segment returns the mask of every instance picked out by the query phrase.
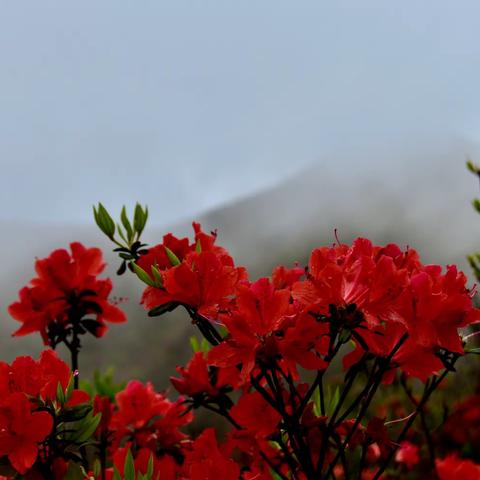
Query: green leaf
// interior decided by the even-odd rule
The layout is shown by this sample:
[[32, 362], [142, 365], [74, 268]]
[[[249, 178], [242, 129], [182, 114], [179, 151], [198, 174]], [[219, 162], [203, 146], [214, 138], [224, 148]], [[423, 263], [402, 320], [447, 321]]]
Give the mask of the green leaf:
[[168, 302], [166, 303], [155, 307], [148, 312], [148, 316], [153, 317], [160, 316], [166, 313], [174, 310], [179, 304], [176, 302]]
[[131, 262], [131, 266], [133, 267], [134, 271], [140, 280], [146, 284], [153, 287], [156, 287], [155, 281], [149, 276], [145, 270], [144, 270], [134, 262]]
[[480, 213], [480, 200], [477, 198], [473, 200], [472, 203], [473, 206], [478, 213]]
[[70, 377], [65, 394], [65, 400], [67, 403], [70, 399], [73, 393], [74, 387], [74, 380], [73, 373]]
[[339, 342], [343, 344], [348, 343], [350, 340], [352, 335], [350, 330], [346, 329], [344, 329], [340, 332], [339, 337]]
[[77, 405], [64, 410], [60, 415], [61, 421], [66, 422], [72, 422], [82, 420], [91, 412], [93, 408], [91, 404], [80, 404], [82, 405]]
[[65, 403], [65, 396], [63, 388], [60, 381], [57, 384], [56, 394], [56, 398], [58, 402], [62, 405]]
[[91, 396], [89, 397], [93, 397], [95, 393], [92, 383], [89, 381], [84, 379], [80, 379], [80, 386], [79, 384], [80, 389], [85, 391], [86, 392]]
[[201, 351], [200, 348], [200, 344], [197, 337], [195, 336], [191, 336], [189, 340], [190, 340], [190, 345], [193, 352], [194, 353]]
[[172, 250], [165, 246], [164, 247], [165, 251], [170, 262], [171, 262], [172, 266], [175, 266], [181, 264], [180, 260], [179, 259]]
[[332, 394], [332, 388], [328, 388], [327, 391], [328, 392], [325, 399], [325, 408], [326, 412], [325, 412], [327, 416], [331, 416], [335, 410], [340, 398], [340, 388], [337, 386], [333, 392]]
[[150, 479], [152, 478], [154, 471], [154, 459], [153, 454], [151, 454], [149, 460], [147, 470], [147, 478]]
[[120, 225], [117, 224], [117, 229], [120, 236], [123, 241], [124, 241], [128, 246], [129, 242], [123, 231], [120, 226]]
[[318, 386], [314, 392], [313, 397], [312, 395], [314, 415], [319, 416], [321, 415], [321, 413], [320, 390]]
[[98, 226], [100, 227], [99, 223], [100, 221], [98, 213], [96, 208], [94, 204], [93, 207], [93, 212], [95, 221], [97, 225]]
[[[332, 392], [332, 388], [329, 386], [324, 390], [324, 394], [325, 416], [331, 416], [335, 410], [339, 400], [340, 396], [340, 390], [338, 386]], [[321, 416], [321, 406], [320, 389], [318, 386], [313, 395], [314, 408], [314, 412], [317, 416]]]
[[480, 281], [480, 262], [478, 256], [478, 254], [473, 254], [475, 255], [471, 255], [467, 256], [467, 259], [478, 281], [479, 279]]
[[94, 416], [89, 415], [82, 423], [82, 425], [78, 431], [74, 435], [72, 440], [78, 443], [82, 443], [85, 442], [91, 438], [98, 426], [101, 420], [101, 413], [98, 413]]
[[97, 457], [94, 462], [93, 469], [94, 477], [96, 478], [100, 476], [101, 472], [101, 463], [99, 459]]
[[121, 212], [121, 221], [125, 229], [127, 234], [128, 242], [129, 244], [133, 239], [134, 235], [134, 231], [130, 222], [127, 215], [125, 206], [123, 206]]
[[111, 366], [106, 372], [102, 374], [98, 369], [94, 370], [93, 374], [93, 378], [94, 392], [92, 393], [92, 397], [96, 392], [100, 395], [109, 397], [112, 402], [116, 394], [125, 387], [125, 382], [121, 382], [117, 384], [114, 381], [114, 370]]
[[473, 348], [471, 349], [465, 350], [465, 353], [468, 354], [473, 354], [480, 355], [480, 348]]
[[202, 337], [200, 344], [200, 351], [207, 353], [211, 350], [212, 346], [211, 345], [206, 339], [207, 338]]
[[219, 334], [220, 334], [222, 338], [226, 338], [229, 333], [228, 330], [225, 325], [219, 325], [217, 329]]
[[202, 252], [202, 248], [201, 243], [199, 238], [196, 243], [195, 250], [197, 253], [201, 253]]
[[122, 480], [122, 478], [116, 466], [114, 464], [114, 471], [113, 480]]
[[94, 214], [96, 222], [99, 227], [104, 233], [108, 237], [113, 240], [113, 238], [115, 231], [115, 224], [112, 218], [107, 211], [103, 205], [99, 202], [97, 209], [94, 208]]
[[135, 207], [134, 216], [134, 228], [138, 235], [139, 237], [141, 233], [142, 233], [146, 223], [148, 216], [148, 209], [146, 206], [144, 211], [141, 206], [138, 202]]
[[135, 480], [135, 468], [133, 456], [131, 450], [129, 449], [126, 456], [124, 467], [124, 480]]
[[163, 279], [160, 272], [156, 266], [152, 265], [151, 268], [151, 269], [154, 279], [155, 286], [158, 288], [162, 288], [163, 286]]
[[478, 175], [480, 172], [480, 167], [476, 166], [471, 159], [468, 159], [466, 163], [467, 169], [471, 172]]
[[94, 216], [95, 221], [98, 227], [105, 233], [105, 227], [102, 222], [98, 211], [97, 210], [95, 206], [93, 206], [93, 210]]

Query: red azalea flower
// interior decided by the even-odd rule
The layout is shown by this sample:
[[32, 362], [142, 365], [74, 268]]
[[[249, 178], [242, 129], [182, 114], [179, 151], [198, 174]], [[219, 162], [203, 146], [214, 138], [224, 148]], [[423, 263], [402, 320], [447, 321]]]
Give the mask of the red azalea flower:
[[210, 374], [204, 354], [201, 352], [196, 352], [192, 358], [186, 368], [182, 367], [177, 367], [177, 371], [181, 374], [182, 378], [170, 377], [170, 381], [178, 392], [183, 395], [192, 396], [205, 393], [212, 397], [218, 395], [222, 387], [229, 385], [234, 388], [238, 385], [239, 375], [237, 368], [233, 367], [229, 367], [216, 370], [214, 374]]
[[345, 307], [354, 303], [361, 311], [368, 323], [375, 325], [388, 320], [399, 320], [398, 314], [392, 308], [394, 302], [402, 292], [407, 280], [408, 274], [417, 267], [416, 261], [412, 261], [412, 254], [408, 255], [402, 253], [397, 245], [388, 245], [384, 247], [373, 246], [370, 240], [358, 238], [350, 248], [346, 245], [318, 248], [312, 252], [309, 263], [309, 273], [307, 282], [299, 282], [293, 286], [293, 296], [302, 304], [323, 314], [328, 315], [330, 305]]
[[240, 475], [240, 467], [230, 458], [222, 453], [219, 449], [214, 430], [210, 428], [203, 431], [201, 435], [193, 442], [191, 450], [186, 455], [185, 464], [190, 480], [216, 480], [220, 478], [224, 480], [238, 480]]
[[68, 462], [62, 458], [58, 457], [53, 460], [52, 470], [53, 476], [55, 480], [64, 480], [67, 475], [67, 474], [69, 467], [69, 462]]
[[291, 313], [290, 294], [289, 290], [276, 290], [267, 278], [262, 278], [251, 284], [238, 285], [235, 302], [235, 307], [229, 316], [224, 314], [221, 318], [230, 333], [226, 341], [215, 347], [209, 352], [207, 360], [209, 364], [224, 368], [242, 364], [241, 378], [243, 381], [247, 380], [254, 367], [257, 356], [267, 358], [277, 356], [277, 340], [272, 336], [274, 332], [279, 331], [283, 326], [287, 316]]
[[38, 444], [46, 438], [53, 428], [53, 420], [49, 413], [45, 412], [31, 412], [31, 404], [23, 393], [13, 393], [0, 401], [0, 456], [7, 456], [13, 468], [21, 474], [24, 474], [30, 469], [37, 459], [38, 449]]
[[[163, 243], [151, 248], [146, 255], [141, 256], [137, 263], [140, 267], [153, 277], [151, 268], [155, 267], [161, 271], [163, 283], [161, 288], [147, 287], [142, 297], [142, 303], [149, 309], [171, 302], [187, 305], [196, 310], [201, 314], [214, 319], [222, 307], [226, 305], [233, 294], [236, 286], [239, 282], [246, 279], [246, 272], [244, 268], [234, 266], [233, 259], [224, 248], [215, 245], [216, 233], [209, 235], [203, 232], [199, 224], [194, 223], [195, 239], [189, 246], [188, 239], [179, 239], [170, 234], [166, 235]], [[172, 264], [172, 252], [176, 258], [177, 264]]]
[[151, 276], [151, 268], [156, 267], [159, 271], [170, 269], [172, 265], [167, 249], [175, 255], [181, 263], [189, 253], [197, 251], [205, 252], [210, 251], [219, 256], [225, 255], [229, 257], [228, 252], [222, 247], [215, 245], [217, 233], [213, 232], [209, 235], [202, 231], [200, 224], [193, 222], [194, 234], [194, 242], [190, 244], [188, 238], [179, 239], [170, 233], [163, 237], [163, 243], [159, 244], [148, 249], [147, 253], [143, 255], [138, 259], [137, 264]]
[[356, 330], [353, 338], [358, 350], [345, 358], [343, 363], [350, 365], [362, 357], [365, 346], [376, 355], [387, 357], [404, 334], [408, 334], [408, 339], [397, 352], [392, 361], [392, 366], [398, 366], [409, 375], [418, 377], [423, 381], [443, 368], [443, 363], [436, 355], [440, 348], [463, 354], [462, 344], [458, 329], [479, 321], [480, 311], [473, 307], [470, 293], [466, 287], [466, 277], [453, 267], [448, 267], [444, 275], [440, 266], [423, 266], [416, 252], [410, 248], [403, 254], [396, 244], [383, 247], [374, 246], [367, 239], [357, 239], [350, 248], [345, 245], [329, 248], [325, 247], [314, 250], [309, 263], [309, 274], [307, 280], [293, 285], [292, 294], [299, 306], [305, 310], [317, 312], [329, 319], [333, 305], [337, 312], [344, 312], [351, 308], [359, 314], [354, 319], [357, 323], [345, 323], [342, 328]]
[[[396, 352], [392, 359], [390, 369], [383, 378], [383, 383], [390, 383], [393, 381], [397, 367], [409, 376], [417, 378], [424, 382], [432, 375], [436, 374], [443, 369], [444, 365], [433, 349], [420, 346], [412, 338], [407, 338]], [[363, 343], [367, 345], [370, 352], [380, 357], [387, 358], [391, 353], [407, 332], [406, 327], [400, 323], [392, 322], [375, 328], [374, 330], [362, 330], [360, 334], [363, 340]], [[360, 360], [365, 352], [364, 348], [358, 343], [356, 343], [356, 349], [343, 357], [343, 362], [344, 368], [349, 368]]]
[[20, 300], [9, 305], [9, 314], [23, 325], [12, 335], [20, 336], [39, 331], [46, 345], [53, 342], [51, 336], [57, 331], [71, 327], [73, 312], [82, 318], [87, 315], [95, 319], [95, 323], [85, 323], [85, 327], [97, 336], [102, 336], [106, 329], [105, 321], [118, 323], [126, 320], [124, 313], [107, 300], [112, 288], [112, 282], [108, 279], [101, 280], [96, 277], [104, 268], [101, 251], [96, 248], [87, 248], [76, 241], [70, 245], [71, 253], [63, 249], [55, 250], [49, 257], [36, 261], [35, 267], [38, 276], [31, 280], [30, 285], [21, 289], [19, 294]]
[[365, 432], [378, 446], [383, 457], [387, 456], [390, 450], [391, 444], [392, 443], [389, 436], [388, 431], [385, 425], [384, 420], [378, 417], [373, 417], [369, 421]]
[[147, 253], [140, 256], [136, 263], [153, 278], [151, 271], [152, 266], [156, 267], [160, 271], [168, 269], [172, 267], [172, 264], [167, 254], [167, 247], [181, 262], [192, 250], [188, 238], [179, 239], [170, 233], [163, 237], [163, 243], [149, 248]]
[[272, 283], [276, 289], [280, 289], [289, 288], [299, 281], [301, 277], [305, 274], [305, 270], [297, 266], [293, 268], [289, 269], [283, 266], [276, 266], [272, 273]]
[[269, 405], [259, 392], [253, 392], [251, 393], [245, 393], [241, 396], [236, 405], [231, 408], [230, 414], [237, 423], [249, 432], [252, 432], [255, 436], [266, 437], [274, 432], [281, 419], [280, 414]]
[[94, 415], [101, 412], [101, 418], [100, 423], [97, 428], [96, 433], [97, 437], [107, 438], [110, 431], [110, 427], [111, 421], [113, 415], [114, 407], [109, 397], [96, 394], [94, 398], [93, 405], [93, 411]]
[[[45, 350], [40, 354], [40, 359], [36, 361], [30, 357], [17, 357], [12, 364], [9, 371], [9, 385], [12, 392], [21, 392], [32, 397], [39, 397], [44, 401], [52, 401], [56, 399], [58, 385], [60, 384], [65, 394], [70, 381], [72, 374], [68, 365], [62, 360], [58, 356], [53, 350]], [[70, 407], [87, 402], [90, 399], [88, 394], [81, 390], [74, 390], [67, 404]]]
[[226, 441], [219, 447], [223, 455], [229, 458], [238, 458], [239, 463], [243, 466], [244, 474], [241, 478], [271, 480], [271, 467], [264, 459], [265, 456], [275, 463], [277, 462], [278, 449], [274, 448], [268, 439], [255, 433], [255, 431], [242, 429], [243, 430], [233, 430], [228, 433]]
[[239, 282], [246, 279], [245, 269], [234, 266], [233, 261], [227, 254], [218, 255], [212, 251], [190, 253], [182, 263], [162, 272], [163, 288], [146, 287], [141, 302], [149, 309], [171, 302], [183, 304], [193, 308], [203, 315], [214, 318], [235, 292], [235, 288]]
[[138, 446], [148, 448], [155, 451], [157, 447], [166, 448], [173, 447], [187, 437], [178, 428], [190, 423], [193, 417], [191, 413], [186, 413], [186, 407], [180, 397], [175, 403], [170, 401], [161, 394], [156, 392], [150, 382], [145, 385], [135, 379], [129, 382], [125, 389], [116, 395], [116, 400], [118, 407], [111, 420], [111, 427], [114, 432], [114, 445], [118, 446], [123, 438], [134, 438]]
[[402, 441], [400, 447], [397, 451], [395, 457], [396, 462], [404, 464], [409, 470], [419, 463], [420, 460], [419, 455], [419, 447], [407, 441]]
[[[365, 435], [365, 431], [364, 427], [360, 424], [355, 431], [349, 442], [349, 448], [354, 449], [360, 445], [364, 442]], [[344, 439], [348, 435], [349, 435], [352, 429], [355, 425], [356, 419], [348, 419], [340, 423], [340, 425], [336, 428], [336, 432], [340, 437]]]
[[289, 289], [277, 289], [264, 277], [250, 285], [244, 284], [238, 286], [234, 305], [229, 315], [222, 315], [221, 318], [228, 330], [229, 335], [225, 341], [211, 350], [207, 360], [209, 364], [224, 368], [242, 364], [241, 379], [245, 382], [253, 370], [257, 360], [267, 364], [275, 359], [279, 359], [282, 366], [296, 378], [298, 374], [296, 364], [308, 369], [325, 369], [328, 364], [318, 353], [325, 353], [326, 345], [324, 341], [328, 332], [328, 325], [317, 322], [312, 315], [296, 312], [291, 302], [291, 295]]
[[328, 339], [327, 335], [329, 328], [326, 323], [317, 322], [312, 315], [305, 313], [301, 313], [296, 316], [293, 324], [285, 329], [281, 338], [278, 343], [278, 350], [282, 357], [282, 361], [286, 368], [293, 376], [293, 378], [298, 378], [297, 365], [307, 370], [323, 370], [327, 368], [329, 364], [321, 355], [325, 356], [328, 352]]
[[463, 353], [462, 341], [458, 333], [458, 329], [480, 321], [480, 310], [473, 308], [470, 292], [466, 288], [466, 277], [462, 272], [458, 272], [455, 266], [448, 266], [445, 274], [441, 274], [441, 266], [427, 266], [424, 270], [411, 277], [409, 290], [405, 295], [407, 299], [401, 302], [399, 310], [411, 335], [419, 345], [432, 348], [443, 348], [452, 352]]
[[480, 465], [478, 465], [469, 460], [460, 459], [455, 453], [442, 459], [437, 459], [435, 462], [438, 476], [440, 480], [451, 480], [455, 479], [470, 480], [478, 480], [480, 477]]
[[[306, 406], [302, 415], [300, 424], [304, 432], [306, 432], [305, 437], [311, 453], [312, 462], [317, 465], [322, 447], [326, 445], [323, 437], [323, 433], [328, 422], [328, 416], [318, 416], [314, 410], [314, 404], [311, 402]], [[325, 458], [329, 458], [331, 454], [331, 450], [329, 447]], [[302, 392], [301, 395], [305, 395], [306, 392]]]
[[452, 413], [443, 426], [442, 430], [445, 440], [452, 441], [460, 447], [471, 443], [477, 446], [480, 446], [480, 395], [476, 394], [468, 397], [455, 405]]

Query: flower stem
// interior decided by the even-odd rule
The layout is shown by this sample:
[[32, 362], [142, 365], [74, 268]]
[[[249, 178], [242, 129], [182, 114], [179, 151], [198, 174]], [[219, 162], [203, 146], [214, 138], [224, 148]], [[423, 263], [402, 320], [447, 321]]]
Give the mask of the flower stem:
[[71, 369], [73, 373], [74, 385], [74, 389], [79, 389], [79, 364], [80, 340], [75, 326], [72, 331], [72, 338], [71, 342], [67, 343], [66, 344], [70, 352], [71, 356]]
[[446, 376], [450, 370], [445, 369], [441, 376], [437, 378], [434, 378], [429, 388], [426, 389], [422, 398], [418, 404], [414, 414], [408, 420], [394, 444], [394, 448], [391, 449], [385, 460], [376, 473], [372, 480], [378, 480], [390, 463], [397, 451], [400, 444], [403, 440], [417, 417], [423, 409], [431, 395]]

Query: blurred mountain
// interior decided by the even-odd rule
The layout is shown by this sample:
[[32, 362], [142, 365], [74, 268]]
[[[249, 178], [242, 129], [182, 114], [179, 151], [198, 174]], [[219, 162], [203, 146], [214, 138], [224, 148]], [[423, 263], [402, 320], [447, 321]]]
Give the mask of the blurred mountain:
[[[380, 244], [391, 242], [416, 248], [426, 263], [458, 264], [468, 273], [465, 255], [477, 249], [480, 221], [470, 205], [470, 199], [476, 195], [474, 178], [467, 173], [463, 165], [466, 146], [457, 144], [447, 151], [428, 153], [406, 149], [376, 152], [380, 159], [383, 154], [388, 161], [372, 163], [357, 153], [354, 157], [356, 162], [330, 157], [283, 184], [262, 193], [208, 212], [198, 218], [205, 230], [218, 228], [220, 244], [228, 248], [238, 263], [248, 267], [252, 278], [268, 275], [276, 264], [305, 263], [313, 247], [335, 242], [335, 229], [341, 241], [347, 243], [357, 236], [365, 236]], [[115, 365], [118, 378], [148, 378], [165, 388], [169, 376], [175, 373], [175, 365], [186, 361], [189, 355], [188, 338], [194, 331], [188, 319], [180, 312], [159, 318], [149, 319], [139, 303], [142, 287], [132, 275], [115, 278], [114, 295], [129, 299], [121, 305], [130, 317], [127, 325], [113, 325], [102, 340], [87, 338], [81, 358], [81, 375], [88, 376], [93, 369]], [[46, 257], [52, 249], [66, 246], [73, 240], [102, 247], [109, 265], [107, 274], [114, 277], [118, 263], [108, 242], [96, 228], [92, 225], [24, 224], [9, 222], [1, 222], [0, 248], [3, 253], [0, 299], [0, 359], [11, 361], [16, 355], [35, 354], [43, 348], [38, 336], [11, 339], [10, 334], [17, 326], [5, 310], [17, 297], [17, 292], [33, 275], [34, 257]], [[172, 228], [162, 228], [153, 223], [161, 206], [150, 205], [152, 220], [144, 239], [150, 244], [159, 243], [163, 234], [172, 231], [178, 235], [191, 235], [190, 222], [181, 222]]]

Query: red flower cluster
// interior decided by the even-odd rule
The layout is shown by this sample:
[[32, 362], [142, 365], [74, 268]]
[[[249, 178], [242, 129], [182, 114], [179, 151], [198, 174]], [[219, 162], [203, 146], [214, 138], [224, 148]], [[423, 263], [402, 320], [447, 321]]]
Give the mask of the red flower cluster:
[[[143, 301], [147, 308], [166, 312], [164, 306], [173, 303], [183, 305], [211, 327], [221, 324], [225, 333], [206, 337], [214, 347], [206, 354], [197, 352], [186, 368], [177, 368], [182, 378], [173, 378], [172, 382], [179, 392], [190, 397], [187, 402], [193, 409], [202, 406], [226, 417], [235, 428], [220, 450], [239, 453], [248, 472], [269, 476], [272, 469], [278, 472], [291, 472], [311, 478], [325, 471], [342, 471], [343, 466], [335, 466], [341, 448], [369, 445], [365, 463], [374, 466], [391, 458], [409, 470], [419, 461], [418, 448], [405, 440], [394, 456], [395, 440], [390, 439], [383, 421], [378, 419], [366, 428], [358, 421], [348, 418], [348, 414], [355, 410], [355, 403], [342, 414], [342, 404], [326, 413], [325, 397], [314, 406], [312, 396], [325, 371], [343, 345], [353, 342], [354, 348], [343, 360], [349, 372], [359, 372], [358, 364], [371, 374], [365, 392], [374, 392], [380, 382], [391, 382], [399, 368], [404, 375], [425, 381], [445, 368], [450, 369], [463, 350], [459, 329], [480, 321], [480, 311], [472, 307], [472, 293], [466, 288], [466, 277], [450, 265], [444, 273], [439, 266], [423, 265], [414, 249], [403, 251], [396, 245], [376, 246], [366, 239], [357, 239], [352, 246], [342, 245], [318, 248], [311, 253], [308, 269], [277, 267], [271, 277], [249, 282], [243, 269], [236, 267], [225, 250], [214, 245], [215, 236], [207, 236], [195, 225], [196, 237], [194, 242], [167, 235], [163, 244], [152, 249], [137, 262], [145, 270], [157, 269], [163, 282], [145, 289]], [[317, 384], [300, 383], [299, 369], [317, 371]], [[227, 393], [235, 389], [242, 389], [238, 400], [234, 406]], [[280, 442], [281, 448], [272, 448], [272, 442]], [[340, 441], [340, 447], [329, 446]]]
[[97, 435], [109, 439], [109, 448], [112, 452], [114, 464], [122, 471], [127, 451], [131, 450], [135, 457], [135, 463], [141, 472], [145, 473], [151, 455], [154, 459], [155, 471], [167, 480], [176, 478], [177, 473], [181, 471], [183, 460], [183, 449], [189, 442], [188, 438], [180, 429], [191, 422], [193, 417], [181, 398], [173, 403], [160, 393], [156, 392], [150, 383], [144, 384], [135, 380], [129, 382], [125, 388], [116, 394], [114, 406], [105, 398], [95, 398], [96, 412], [102, 412], [104, 421], [100, 423]]
[[174, 387], [180, 394], [192, 397], [205, 394], [209, 397], [216, 397], [220, 395], [223, 389], [230, 387], [237, 388], [239, 381], [239, 373], [237, 368], [233, 367], [214, 370], [209, 370], [205, 355], [201, 352], [196, 352], [187, 367], [177, 367], [177, 371], [181, 374], [182, 378], [171, 377], [170, 379]]
[[310, 259], [307, 280], [292, 285], [293, 298], [305, 309], [330, 319], [333, 305], [337, 316], [343, 316], [341, 329], [351, 330], [358, 351], [344, 359], [346, 366], [350, 366], [368, 351], [385, 358], [393, 353], [392, 364], [398, 366], [407, 374], [424, 380], [444, 367], [437, 354], [443, 350], [460, 354], [464, 353], [458, 329], [480, 321], [480, 311], [472, 306], [471, 293], [466, 287], [466, 276], [451, 265], [444, 274], [440, 266], [422, 264], [416, 251], [412, 249], [402, 252], [398, 246], [391, 244], [384, 247], [374, 246], [367, 239], [357, 239], [351, 247], [344, 245], [329, 248], [325, 247], [314, 250]]
[[268, 366], [275, 358], [280, 358], [282, 367], [296, 378], [297, 374], [296, 365], [311, 370], [325, 369], [329, 363], [319, 355], [325, 353], [325, 341], [328, 330], [326, 325], [315, 321], [313, 316], [298, 310], [298, 306], [291, 301], [291, 292], [289, 288], [276, 289], [268, 279], [264, 278], [251, 284], [244, 282], [237, 287], [237, 294], [229, 312], [220, 316], [223, 323], [228, 328], [229, 335], [226, 341], [215, 347], [208, 356], [208, 363], [218, 367], [232, 367], [241, 363], [242, 367], [241, 377], [243, 381], [247, 381], [250, 375], [261, 364]]
[[220, 478], [226, 480], [238, 480], [240, 477], [240, 467], [230, 457], [225, 451], [220, 449], [213, 429], [206, 429], [193, 443], [191, 449], [186, 455], [185, 464], [186, 478], [193, 480], [216, 480]]
[[38, 445], [51, 433], [53, 426], [53, 420], [49, 413], [42, 411], [38, 411], [32, 412], [32, 404], [23, 393], [13, 393], [2, 399], [0, 406], [0, 456], [7, 456], [12, 467], [20, 474], [24, 474], [30, 469], [37, 459], [38, 451]]
[[448, 456], [442, 460], [438, 459], [436, 461], [436, 466], [439, 480], [450, 480], [454, 479], [471, 480], [478, 480], [480, 477], [480, 466], [469, 460], [460, 459], [457, 455], [453, 454]]
[[[10, 366], [0, 361], [0, 396], [9, 392], [21, 392], [30, 397], [39, 400], [44, 403], [56, 400], [59, 384], [64, 393], [66, 392], [72, 377], [69, 366], [57, 356], [55, 352], [51, 350], [46, 350], [41, 353], [39, 360], [35, 361], [32, 357], [26, 356], [17, 357]], [[89, 398], [87, 394], [81, 390], [73, 391], [67, 405], [72, 406], [88, 401]]]
[[30, 285], [20, 289], [20, 300], [9, 306], [9, 314], [23, 325], [13, 334], [19, 336], [39, 331], [45, 343], [55, 347], [56, 337], [87, 315], [94, 318], [87, 319], [82, 325], [83, 331], [88, 330], [96, 336], [102, 336], [107, 328], [105, 322], [123, 322], [127, 319], [122, 311], [108, 301], [112, 286], [111, 280], [96, 278], [105, 268], [101, 251], [97, 248], [88, 248], [77, 242], [70, 244], [71, 253], [64, 249], [55, 250], [49, 257], [36, 261], [35, 267], [37, 276], [30, 281]]
[[[413, 249], [402, 252], [397, 245], [374, 246], [367, 239], [357, 239], [351, 247], [345, 245], [318, 248], [312, 253], [306, 278], [302, 280], [303, 270], [298, 267], [290, 270], [280, 267], [275, 270], [271, 281], [265, 278], [249, 284], [244, 269], [233, 267], [233, 261], [223, 248], [214, 246], [215, 237], [205, 235], [195, 223], [196, 241], [190, 245], [187, 239], [177, 239], [171, 235], [165, 236], [163, 244], [153, 248], [137, 262], [146, 270], [155, 264], [162, 273], [163, 287], [146, 287], [142, 302], [150, 309], [172, 302], [184, 304], [222, 322], [229, 331], [228, 338], [208, 355], [208, 364], [220, 367], [242, 366], [242, 378], [244, 382], [259, 363], [267, 364], [271, 358], [280, 358], [282, 367], [296, 377], [296, 366], [314, 370], [325, 369], [330, 361], [328, 337], [332, 323], [345, 335], [351, 335], [357, 350], [344, 360], [347, 367], [359, 360], [366, 351], [387, 359], [392, 352], [391, 364], [396, 365], [409, 375], [424, 380], [444, 367], [438, 354], [441, 350], [462, 354], [463, 348], [458, 329], [479, 321], [480, 312], [472, 306], [470, 291], [466, 288], [466, 276], [451, 265], [444, 274], [439, 266], [424, 266]], [[170, 252], [174, 252], [178, 262], [172, 267]], [[201, 244], [201, 254], [194, 249]]]
[[[94, 214], [101, 230], [116, 243], [122, 261], [121, 274], [128, 268], [147, 284], [141, 301], [153, 317], [183, 306], [205, 339], [186, 367], [177, 367], [178, 376], [170, 379], [180, 396], [173, 402], [148, 383], [132, 380], [122, 390], [96, 376], [91, 393], [99, 392], [91, 403], [87, 394], [77, 389], [78, 377], [51, 351], [44, 352], [38, 361], [20, 356], [10, 365], [0, 362], [0, 473], [5, 464], [22, 474], [58, 479], [77, 469], [75, 474], [111, 480], [119, 475], [179, 480], [268, 480], [349, 478], [380, 479], [387, 468], [409, 475], [428, 467], [441, 478], [479, 478], [479, 466], [441, 449], [444, 460], [435, 460], [435, 442], [439, 436], [410, 430], [417, 416], [428, 429], [426, 402], [465, 350], [458, 330], [480, 321], [480, 311], [472, 306], [472, 292], [466, 288], [466, 277], [451, 265], [444, 271], [437, 265], [423, 265], [414, 249], [403, 251], [396, 245], [375, 246], [367, 239], [358, 239], [351, 245], [337, 245], [314, 249], [307, 268], [277, 266], [270, 277], [250, 282], [245, 268], [236, 266], [228, 252], [216, 244], [216, 233], [206, 234], [194, 223], [194, 240], [166, 235], [162, 243], [146, 250], [140, 240], [147, 213], [137, 206], [132, 226], [124, 208], [121, 217], [124, 233], [101, 204]], [[56, 250], [47, 258], [36, 262], [37, 276], [20, 293], [20, 300], [9, 307], [11, 315], [23, 324], [14, 335], [38, 332], [51, 347], [64, 342], [72, 356], [72, 370], [78, 370], [79, 336], [87, 332], [101, 337], [108, 322], [124, 322], [124, 314], [107, 299], [112, 287], [110, 280], [98, 278], [104, 267], [100, 250], [72, 242], [70, 251]], [[182, 430], [193, 421], [193, 411], [202, 407], [218, 415], [230, 426], [220, 444], [211, 428], [192, 439]], [[475, 396], [447, 420], [445, 430], [451, 437], [450, 444], [468, 442], [473, 447], [478, 437], [459, 433], [455, 428], [479, 420]], [[394, 404], [380, 415], [371, 415], [377, 392], [395, 379], [404, 390], [410, 406]], [[343, 353], [344, 382], [334, 391], [326, 383], [326, 370]], [[124, 245], [114, 237], [117, 228]], [[428, 439], [424, 449], [418, 439]], [[91, 463], [92, 453], [100, 462]]]
[[480, 449], [480, 394], [470, 396], [455, 404], [453, 412], [449, 417], [443, 426], [442, 433], [445, 443], [453, 444], [456, 448], [460, 448], [467, 444], [471, 444], [475, 449]]
[[[0, 457], [7, 456], [10, 464], [18, 473], [24, 474], [31, 469], [37, 459], [39, 449], [43, 450], [44, 456], [48, 455], [47, 448], [43, 443], [52, 431], [54, 425], [52, 413], [60, 408], [57, 397], [57, 392], [61, 389], [65, 398], [71, 381], [71, 375], [70, 368], [50, 349], [41, 354], [40, 359], [36, 361], [30, 357], [19, 357], [10, 365], [0, 361]], [[65, 407], [72, 407], [88, 401], [89, 397], [85, 392], [78, 390], [71, 393]]]
[[230, 297], [234, 294], [236, 285], [242, 280], [246, 279], [246, 272], [244, 268], [234, 266], [233, 259], [224, 248], [215, 245], [216, 233], [209, 235], [203, 232], [199, 224], [194, 223], [195, 239], [191, 245], [187, 238], [179, 239], [170, 234], [165, 236], [163, 243], [150, 249], [146, 255], [141, 256], [137, 263], [141, 268], [151, 275], [152, 267], [161, 272], [162, 284], [161, 288], [147, 287], [142, 298], [142, 303], [149, 309], [172, 302], [176, 304], [188, 305], [201, 315], [205, 315], [215, 319], [219, 312], [228, 307]]
[[[269, 467], [259, 455], [265, 451], [273, 457], [276, 451], [269, 446], [268, 437], [275, 429], [280, 419], [279, 415], [258, 393], [247, 393], [243, 395], [237, 405], [230, 410], [232, 420], [239, 428], [230, 433], [226, 441], [222, 445], [218, 444], [213, 430], [207, 428], [194, 442], [180, 429], [192, 421], [193, 417], [187, 403], [181, 396], [176, 402], [171, 402], [163, 395], [155, 391], [151, 384], [131, 381], [124, 389], [116, 394], [114, 403], [110, 403], [106, 397], [97, 397], [94, 402], [96, 411], [105, 414], [105, 422], [101, 422], [97, 430], [97, 438], [107, 438], [109, 454], [118, 471], [122, 474], [128, 450], [132, 452], [136, 470], [142, 474], [146, 473], [150, 461], [153, 461], [154, 477], [158, 474], [164, 480], [215, 480], [219, 473], [232, 480], [256, 478], [270, 480]], [[231, 458], [239, 455], [243, 458], [242, 462], [244, 473], [240, 477], [240, 465]], [[113, 478], [113, 468], [108, 468], [107, 479]], [[258, 421], [261, 415], [262, 421]]]

